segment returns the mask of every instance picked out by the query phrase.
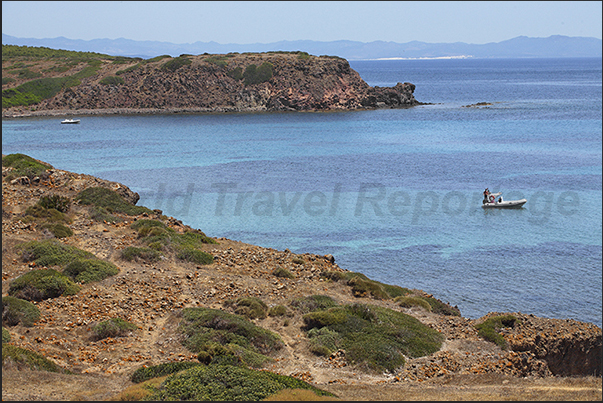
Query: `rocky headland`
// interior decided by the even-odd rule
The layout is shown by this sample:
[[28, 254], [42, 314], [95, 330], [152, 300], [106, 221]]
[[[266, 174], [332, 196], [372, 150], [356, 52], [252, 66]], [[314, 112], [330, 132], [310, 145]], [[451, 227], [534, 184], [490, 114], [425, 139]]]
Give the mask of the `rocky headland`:
[[[286, 306], [290, 313], [287, 317], [270, 315], [253, 319], [253, 324], [278, 334], [284, 345], [262, 369], [301, 379], [344, 400], [601, 400], [602, 329], [592, 324], [569, 319], [550, 319], [519, 312], [507, 313], [494, 312], [475, 320], [466, 318], [455, 308], [435, 299], [423, 290], [407, 289], [415, 299], [433, 302], [438, 311], [425, 304], [404, 304], [382, 292], [384, 285], [359, 290], [356, 283], [335, 280], [349, 272], [336, 264], [336, 257], [271, 249], [219, 237], [203, 245], [203, 251], [214, 257], [210, 264], [200, 264], [182, 260], [167, 252], [158, 260], [124, 259], [123, 251], [129, 247], [142, 248], [146, 244], [132, 224], [144, 220], [157, 220], [178, 234], [201, 233], [200, 229], [190, 228], [175, 217], [166, 217], [158, 210], [135, 214], [113, 213], [114, 220], [98, 218], [91, 213], [91, 207], [76, 200], [85, 189], [102, 187], [116, 192], [131, 205], [136, 205], [139, 196], [125, 185], [51, 167], [37, 175], [15, 176], [15, 168], [3, 165], [2, 180], [2, 268], [3, 324], [10, 334], [9, 344], [38, 354], [72, 374], [33, 370], [23, 363], [3, 356], [2, 381], [3, 400], [96, 400], [125, 398], [124, 391], [133, 386], [131, 376], [136, 369], [172, 362], [198, 362], [199, 357], [186, 348], [178, 328], [184, 308], [201, 307], [233, 312], [232, 300], [243, 297], [258, 298], [269, 307]], [[348, 351], [341, 349], [326, 355], [316, 354], [304, 325], [304, 315], [291, 308], [293, 299], [325, 294], [340, 304], [360, 304], [388, 309], [411, 316], [441, 335], [443, 342], [436, 352], [416, 358], [407, 356], [404, 365], [391, 371], [375, 372], [354, 364]], [[41, 314], [33, 325], [8, 323], [4, 301], [14, 281], [29, 272], [58, 266], [41, 267], [21, 250], [24, 242], [50, 240], [89, 252], [96, 258], [118, 266], [118, 273], [100, 281], [81, 283], [78, 293], [32, 301]], [[72, 231], [71, 235], [57, 237], [30, 208], [37, 205], [42, 197], [55, 195], [68, 199], [66, 226]], [[135, 329], [121, 336], [99, 339], [92, 337], [92, 329], [101, 322], [116, 317], [135, 324]], [[478, 328], [490, 319], [511, 317], [513, 321], [495, 329], [502, 344], [486, 339]], [[287, 276], [277, 275], [278, 270], [289, 272]]]
[[61, 64], [58, 58], [41, 58], [33, 62], [25, 56], [11, 59], [3, 57], [3, 70], [10, 79], [3, 83], [3, 98], [16, 95], [6, 90], [29, 91], [19, 86], [35, 78], [40, 85], [51, 85], [39, 80], [78, 77], [77, 81], [63, 80], [59, 89], [49, 97], [28, 106], [3, 106], [3, 117], [58, 115], [160, 113], [196, 113], [286, 111], [327, 111], [409, 107], [420, 104], [413, 96], [415, 86], [410, 83], [399, 83], [393, 87], [371, 87], [350, 66], [347, 60], [333, 56], [313, 56], [303, 52], [269, 52], [219, 55], [182, 55], [176, 58], [167, 56], [144, 60], [126, 58], [117, 60], [97, 59], [92, 70], [91, 62], [75, 62]]

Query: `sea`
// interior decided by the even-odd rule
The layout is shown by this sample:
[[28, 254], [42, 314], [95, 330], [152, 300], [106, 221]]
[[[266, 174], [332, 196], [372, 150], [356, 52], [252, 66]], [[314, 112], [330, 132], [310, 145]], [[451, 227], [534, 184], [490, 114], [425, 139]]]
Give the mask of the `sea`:
[[[62, 125], [57, 117], [15, 118], [2, 120], [2, 154], [24, 153], [59, 168], [122, 183], [141, 195], [138, 205], [160, 210], [213, 237], [224, 237], [274, 249], [334, 256], [338, 266], [381, 282], [424, 291], [459, 308], [463, 316], [476, 319], [490, 312], [518, 312], [556, 319], [572, 319], [602, 325], [602, 60], [598, 58], [562, 58], [558, 59], [463, 59], [350, 61], [350, 65], [371, 86], [389, 87], [401, 81], [416, 84], [415, 98], [424, 104], [410, 108], [336, 112], [314, 112], [79, 116], [79, 125]], [[503, 200], [527, 199], [521, 209], [482, 209], [483, 190], [502, 192]]]

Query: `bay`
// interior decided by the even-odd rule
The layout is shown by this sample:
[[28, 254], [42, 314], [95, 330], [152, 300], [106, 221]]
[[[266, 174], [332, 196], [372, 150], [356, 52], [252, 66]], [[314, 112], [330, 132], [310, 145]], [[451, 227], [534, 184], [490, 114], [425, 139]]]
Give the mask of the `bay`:
[[[302, 253], [333, 254], [341, 268], [361, 272], [378, 281], [425, 290], [441, 300], [458, 306], [464, 317], [477, 318], [491, 311], [531, 313], [550, 318], [571, 318], [601, 325], [601, 167], [601, 59], [501, 59], [493, 60], [416, 60], [356, 61], [349, 64], [371, 85], [392, 86], [399, 82], [413, 82], [417, 100], [432, 104], [406, 109], [319, 113], [280, 113], [126, 116], [85, 116], [79, 125], [60, 125], [57, 118], [3, 119], [2, 154], [21, 152], [61, 168], [123, 183], [141, 195], [139, 205], [160, 209], [211, 236], [226, 237], [266, 247]], [[482, 190], [501, 191], [506, 199], [527, 198], [527, 204], [520, 210], [494, 211], [481, 209]], [[471, 107], [482, 101], [492, 105]]]

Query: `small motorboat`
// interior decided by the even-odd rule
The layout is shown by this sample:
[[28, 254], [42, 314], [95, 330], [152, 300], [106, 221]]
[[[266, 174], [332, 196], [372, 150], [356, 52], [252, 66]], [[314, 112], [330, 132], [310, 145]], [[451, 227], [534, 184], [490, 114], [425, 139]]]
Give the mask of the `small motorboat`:
[[61, 120], [61, 124], [76, 124], [80, 123], [80, 120], [78, 119], [73, 119], [69, 118], [71, 119], [66, 119], [62, 121]]
[[485, 208], [521, 208], [527, 201], [526, 199], [514, 200], [503, 200], [502, 196], [502, 192], [490, 193], [487, 189], [484, 193], [484, 197], [482, 207]]

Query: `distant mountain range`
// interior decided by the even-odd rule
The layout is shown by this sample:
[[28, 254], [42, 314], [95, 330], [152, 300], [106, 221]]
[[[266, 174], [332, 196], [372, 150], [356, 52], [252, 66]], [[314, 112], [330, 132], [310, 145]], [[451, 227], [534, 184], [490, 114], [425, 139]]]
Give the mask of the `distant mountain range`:
[[383, 41], [363, 42], [343, 40], [326, 42], [305, 40], [247, 44], [221, 44], [214, 42], [197, 42], [186, 44], [179, 44], [157, 41], [138, 41], [121, 38], [115, 39], [76, 40], [63, 37], [41, 39], [29, 38], [18, 38], [2, 33], [2, 43], [10, 45], [46, 47], [54, 49], [95, 52], [115, 56], [142, 57], [146, 59], [161, 55], [178, 56], [182, 54], [198, 55], [203, 53], [216, 54], [277, 51], [304, 51], [317, 56], [324, 55], [337, 56], [350, 60], [394, 59], [441, 58], [549, 58], [572, 57], [602, 57], [602, 39], [590, 37], [572, 37], [556, 35], [545, 38], [534, 38], [522, 36], [496, 43], [478, 44], [469, 44], [461, 42], [449, 43], [429, 43], [414, 41], [403, 43], [387, 42]]

